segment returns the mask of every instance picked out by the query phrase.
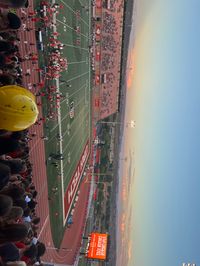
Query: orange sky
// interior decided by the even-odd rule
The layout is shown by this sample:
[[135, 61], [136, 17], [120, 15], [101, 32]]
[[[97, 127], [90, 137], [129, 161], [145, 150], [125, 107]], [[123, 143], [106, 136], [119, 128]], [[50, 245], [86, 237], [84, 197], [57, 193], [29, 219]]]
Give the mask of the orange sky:
[[134, 72], [134, 63], [135, 51], [134, 47], [133, 47], [130, 52], [129, 58], [128, 60], [129, 64], [127, 74], [127, 88], [130, 89], [132, 84]]

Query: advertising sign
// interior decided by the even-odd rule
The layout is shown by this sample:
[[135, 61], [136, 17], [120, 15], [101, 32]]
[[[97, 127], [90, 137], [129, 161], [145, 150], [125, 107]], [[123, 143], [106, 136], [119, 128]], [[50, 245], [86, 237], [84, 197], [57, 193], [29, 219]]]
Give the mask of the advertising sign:
[[86, 255], [87, 258], [94, 259], [105, 260], [106, 258], [107, 250], [108, 234], [95, 233], [91, 233], [91, 238], [89, 243], [89, 247], [87, 252]]

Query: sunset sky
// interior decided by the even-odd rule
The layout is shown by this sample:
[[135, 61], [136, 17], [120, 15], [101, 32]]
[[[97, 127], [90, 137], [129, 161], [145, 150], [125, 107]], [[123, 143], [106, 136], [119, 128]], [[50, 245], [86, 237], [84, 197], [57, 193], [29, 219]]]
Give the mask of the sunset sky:
[[[126, 186], [128, 195], [127, 199], [121, 202], [123, 206], [120, 214], [125, 224], [123, 228], [121, 239], [125, 239], [120, 247], [127, 249], [127, 257], [123, 259], [124, 253], [118, 250], [118, 266], [182, 266], [182, 263], [195, 263], [200, 266], [200, 126], [200, 10], [200, 0], [136, 0], [136, 16], [133, 21], [136, 31], [132, 32], [132, 39], [129, 51], [129, 67], [127, 81], [127, 93], [126, 122], [136, 120], [136, 129], [126, 128], [124, 135], [124, 156], [128, 157], [127, 162], [123, 162], [122, 178], [127, 182], [128, 169], [130, 165], [130, 153], [134, 155], [134, 166], [135, 170], [129, 193], [127, 183]], [[128, 215], [131, 209], [133, 215]], [[122, 264], [123, 260], [127, 264]]]

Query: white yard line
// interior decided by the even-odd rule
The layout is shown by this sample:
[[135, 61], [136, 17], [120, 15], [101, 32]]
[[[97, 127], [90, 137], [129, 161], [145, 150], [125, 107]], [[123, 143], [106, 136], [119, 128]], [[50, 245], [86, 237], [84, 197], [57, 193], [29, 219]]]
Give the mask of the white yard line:
[[[55, 20], [57, 21], [68, 28], [71, 29], [71, 30], [76, 32], [76, 29], [73, 28], [66, 23], [63, 22], [58, 19]], [[80, 35], [88, 39], [88, 36], [80, 32], [79, 35]]]
[[[81, 90], [84, 89], [82, 88], [86, 86], [86, 84], [83, 84], [80, 88], [68, 96], [70, 97], [74, 96], [76, 94]], [[63, 102], [67, 101], [67, 99], [63, 99], [65, 100], [61, 101], [61, 103], [65, 103]], [[72, 89], [73, 91], [73, 86]]]
[[[73, 135], [74, 137], [77, 133], [77, 131], [78, 133], [80, 129], [78, 126], [76, 130], [74, 133], [70, 139], [70, 140], [65, 147], [63, 151], [65, 153], [66, 150], [70, 144], [73, 138]], [[85, 124], [85, 121], [84, 121], [88, 114], [86, 112], [86, 116], [84, 116], [84, 120], [83, 118], [80, 124], [81, 127], [84, 122]], [[79, 112], [81, 115], [84, 110], [85, 112], [85, 108], [84, 108]]]
[[68, 82], [74, 80], [83, 76], [89, 73], [87, 72], [89, 71], [86, 72], [75, 77], [68, 80], [66, 81]]
[[[67, 166], [67, 173], [70, 173], [71, 169], [73, 165], [72, 162], [68, 168]], [[85, 137], [86, 138], [82, 140], [80, 144], [81, 147], [85, 142], [87, 138]], [[73, 157], [76, 158], [77, 158], [77, 154], [81, 151], [77, 150]], [[64, 168], [67, 164], [67, 161], [64, 165]], [[66, 180], [67, 179], [63, 180], [66, 181]], [[74, 149], [75, 151], [75, 148]], [[84, 168], [83, 169], [84, 171]]]
[[[83, 107], [82, 112], [81, 110], [78, 115], [79, 117], [82, 113], [84, 109]], [[63, 135], [64, 138], [65, 136], [66, 135], [68, 130], [66, 130]], [[73, 122], [75, 121], [72, 122], [73, 124], [71, 124], [70, 129], [71, 130], [73, 125], [74, 123]], [[65, 153], [66, 145], [65, 147], [64, 151]], [[73, 135], [74, 135], [73, 133], [72, 137], [73, 139]], [[80, 114], [80, 115], [79, 116], [79, 114]], [[68, 145], [68, 144], [67, 143], [67, 145]]]
[[83, 51], [88, 51], [88, 48], [84, 48], [80, 46], [76, 46], [71, 44], [63, 43], [65, 46], [72, 47], [78, 49], [85, 50]]
[[[62, 117], [61, 122], [62, 123], [66, 118], [69, 114], [68, 111], [66, 115]], [[55, 124], [57, 125], [53, 127], [50, 131], [52, 133], [58, 126], [58, 124]], [[76, 107], [80, 106], [79, 105], [83, 100], [84, 99], [80, 99], [80, 101], [74, 106]]]
[[86, 63], [87, 61], [85, 59], [84, 61], [70, 62], [66, 63], [69, 65], [73, 64], [77, 64]]
[[[76, 13], [67, 3], [66, 5], [66, 0], [65, 1], [61, 0], [60, 1], [69, 9], [76, 15]], [[84, 23], [85, 24], [88, 26], [89, 26], [87, 22], [80, 17], [80, 18]]]

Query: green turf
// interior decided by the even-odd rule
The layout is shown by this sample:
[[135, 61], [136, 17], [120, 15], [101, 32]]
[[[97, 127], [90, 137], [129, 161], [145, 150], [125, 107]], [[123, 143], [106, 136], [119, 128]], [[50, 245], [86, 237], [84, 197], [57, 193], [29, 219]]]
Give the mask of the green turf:
[[[74, 173], [88, 139], [90, 139], [91, 127], [91, 97], [90, 62], [88, 49], [90, 30], [89, 12], [81, 6], [91, 6], [90, 0], [72, 0], [68, 1], [62, 0], [57, 0], [55, 2], [64, 6], [57, 17], [57, 30], [60, 34], [58, 38], [65, 46], [63, 52], [63, 57], [67, 58], [68, 62], [68, 69], [62, 73], [61, 80], [65, 80], [72, 87], [67, 87], [65, 83], [60, 83], [60, 91], [65, 97], [61, 102], [61, 128], [63, 139], [62, 144], [64, 160], [63, 159], [64, 181], [64, 189], [65, 191]], [[58, 142], [57, 136], [59, 132], [59, 126], [57, 122], [49, 120], [44, 125], [45, 136], [49, 136], [45, 143], [47, 166], [47, 170], [48, 182], [51, 225], [54, 242], [57, 248], [62, 240], [64, 230], [63, 223], [61, 188], [61, 180], [60, 175], [61, 171], [60, 162], [58, 160], [59, 166], [57, 170], [48, 158], [51, 153], [56, 153], [60, 152], [60, 146]], [[44, 60], [47, 64], [49, 49], [47, 45], [45, 50], [40, 61], [43, 66]], [[45, 116], [49, 107], [49, 102], [44, 97], [43, 102], [43, 112]], [[75, 113], [74, 118], [70, 118], [69, 112], [72, 101], [74, 105]], [[81, 28], [80, 35], [75, 32], [76, 26]], [[45, 45], [47, 44], [50, 32], [44, 38]], [[54, 194], [51, 189], [58, 186], [58, 192]], [[77, 20], [76, 13], [79, 9], [81, 18]], [[80, 39], [80, 45], [76, 44], [78, 39]], [[55, 85], [55, 81], [49, 83]]]

